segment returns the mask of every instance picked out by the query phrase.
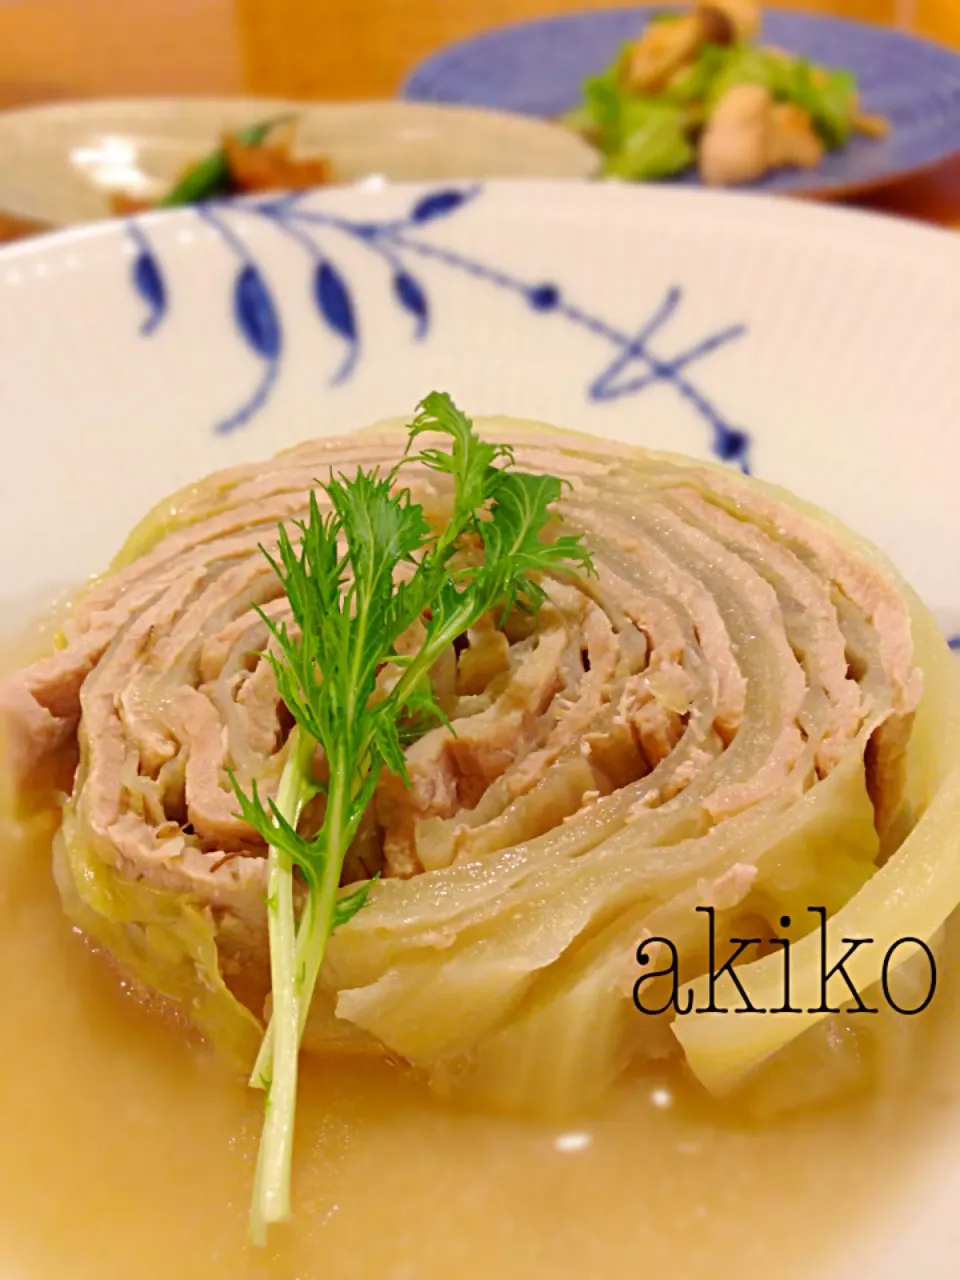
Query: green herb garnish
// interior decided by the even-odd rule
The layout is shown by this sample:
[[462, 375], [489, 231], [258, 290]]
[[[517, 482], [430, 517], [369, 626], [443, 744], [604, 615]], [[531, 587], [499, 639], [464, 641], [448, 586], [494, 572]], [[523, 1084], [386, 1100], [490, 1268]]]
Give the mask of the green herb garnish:
[[[403, 748], [409, 726], [443, 722], [428, 676], [439, 656], [487, 611], [521, 606], [536, 612], [546, 596], [537, 576], [546, 571], [591, 570], [590, 557], [577, 535], [543, 539], [551, 504], [561, 496], [561, 480], [514, 470], [511, 448], [483, 441], [447, 394], [433, 392], [425, 398], [411, 427], [406, 455], [388, 475], [358, 470], [355, 477], [332, 477], [320, 487], [330, 507], [325, 515], [312, 492], [307, 520], [296, 523], [298, 546], [281, 525], [276, 558], [266, 553], [289, 598], [295, 629], [263, 616], [279, 652], [270, 656], [281, 695], [296, 721], [276, 799], [264, 803], [254, 783], [248, 796], [231, 775], [243, 817], [268, 843], [268, 913], [273, 1011], [251, 1082], [268, 1092], [251, 1216], [251, 1237], [263, 1244], [268, 1224], [288, 1218], [299, 1046], [329, 935], [364, 906], [370, 885], [339, 893], [343, 862], [384, 767], [407, 781]], [[437, 531], [397, 479], [404, 464], [413, 459], [452, 478], [452, 508], [447, 524]], [[304, 805], [321, 793], [326, 802], [317, 835], [306, 837], [296, 830]], [[397, 654], [398, 639], [419, 619], [426, 633], [418, 652]], [[400, 677], [389, 691], [377, 690], [377, 675], [385, 662], [395, 664]], [[411, 453], [425, 431], [448, 437], [449, 451], [434, 447]], [[295, 916], [294, 868], [308, 891], [299, 920]], [[316, 781], [313, 765], [318, 746], [325, 756], [329, 781]]]

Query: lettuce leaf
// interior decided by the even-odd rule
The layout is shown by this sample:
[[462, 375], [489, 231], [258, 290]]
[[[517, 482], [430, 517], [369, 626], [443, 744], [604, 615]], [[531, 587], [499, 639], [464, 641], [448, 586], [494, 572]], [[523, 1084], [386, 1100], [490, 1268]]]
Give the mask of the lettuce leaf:
[[619, 148], [607, 158], [604, 171], [607, 175], [637, 180], [669, 177], [690, 167], [695, 162], [695, 150], [687, 134], [687, 120], [684, 112], [680, 107], [634, 98], [625, 98], [621, 105]]
[[827, 70], [813, 67], [803, 59], [792, 63], [787, 95], [788, 100], [808, 112], [823, 143], [830, 149], [836, 149], [844, 145], [851, 132], [858, 101], [857, 81], [853, 73], [845, 70]]
[[622, 101], [625, 96], [620, 87], [622, 67], [631, 47], [630, 43], [625, 43], [609, 66], [599, 74], [587, 77], [583, 84], [583, 102], [564, 117], [564, 122], [569, 127], [592, 138], [603, 152], [608, 154], [619, 147]]
[[683, 106], [704, 103], [710, 96], [715, 79], [727, 68], [730, 61], [730, 51], [724, 47], [709, 44], [702, 47], [695, 61], [672, 78], [671, 82], [657, 95], [657, 100]]
[[743, 84], [756, 84], [767, 90], [777, 100], [789, 100], [793, 77], [792, 64], [771, 51], [748, 45], [740, 45], [724, 49], [708, 46], [702, 51], [700, 60], [704, 65], [703, 73], [708, 80], [705, 96], [708, 107], [713, 107], [733, 87]]
[[635, 180], [668, 177], [694, 164], [695, 151], [688, 137], [687, 117], [683, 108], [700, 95], [702, 77], [693, 76], [688, 84], [679, 85], [672, 95], [649, 100], [627, 92], [620, 87], [622, 63], [631, 46], [625, 45], [618, 56], [604, 72], [584, 80], [584, 102], [564, 119], [567, 124], [590, 137], [607, 158], [604, 168], [606, 175]]

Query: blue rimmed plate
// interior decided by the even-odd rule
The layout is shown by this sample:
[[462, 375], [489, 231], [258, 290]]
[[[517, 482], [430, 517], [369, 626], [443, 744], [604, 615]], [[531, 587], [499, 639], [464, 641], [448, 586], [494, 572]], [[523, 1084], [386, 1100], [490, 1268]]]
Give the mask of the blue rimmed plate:
[[218, 467], [263, 456], [294, 441], [406, 412], [431, 388], [447, 389], [476, 413], [504, 412], [726, 461], [782, 483], [823, 504], [892, 552], [951, 632], [960, 630], [960, 525], [957, 514], [960, 293], [960, 237], [864, 214], [724, 193], [590, 183], [510, 182], [332, 189], [104, 223], [9, 248], [0, 255], [0, 406], [4, 424], [0, 527], [12, 554], [0, 579], [0, 607], [76, 580], [101, 566], [143, 511], [162, 495]]
[[[805, 14], [770, 11], [765, 14], [762, 40], [824, 65], [852, 69], [860, 84], [864, 111], [885, 116], [893, 126], [886, 139], [854, 138], [843, 150], [830, 155], [813, 171], [784, 171], [769, 175], [753, 186], [756, 190], [824, 195], [852, 193], [928, 169], [960, 152], [960, 54], [899, 32], [857, 22]], [[555, 117], [576, 106], [584, 78], [608, 65], [624, 41], [636, 37], [652, 14], [670, 6], [659, 5], [568, 15], [498, 28], [440, 50], [415, 67], [401, 90], [407, 99], [494, 107], [538, 116]], [[693, 172], [679, 180], [685, 184], [700, 185]]]

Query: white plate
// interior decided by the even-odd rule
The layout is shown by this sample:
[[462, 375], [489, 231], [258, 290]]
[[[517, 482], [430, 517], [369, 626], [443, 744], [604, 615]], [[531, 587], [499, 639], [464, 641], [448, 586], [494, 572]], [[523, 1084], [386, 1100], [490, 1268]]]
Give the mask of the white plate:
[[[136, 520], [164, 493], [215, 468], [412, 408], [430, 388], [448, 389], [468, 411], [528, 415], [614, 437], [706, 456], [716, 444], [841, 516], [890, 551], [950, 631], [960, 631], [959, 237], [861, 214], [738, 196], [643, 188], [529, 183], [330, 189], [307, 196], [106, 223], [14, 246], [0, 255], [0, 398], [4, 436], [0, 530], [5, 556], [0, 605], [8, 618], [101, 567]], [[836, 1276], [870, 1275], [872, 1280], [953, 1280], [960, 1251], [960, 1172], [955, 1121], [945, 1111], [942, 1152], [931, 1153], [926, 1171], [837, 1263]]]
[[122, 193], [149, 201], [165, 193], [184, 167], [216, 147], [223, 132], [291, 112], [298, 116], [297, 154], [329, 157], [336, 182], [351, 182], [378, 175], [391, 180], [422, 181], [499, 177], [584, 178], [596, 174], [600, 160], [595, 150], [557, 125], [502, 111], [398, 102], [322, 103], [248, 97], [227, 99], [145, 99], [68, 102], [0, 113], [0, 211], [61, 225], [107, 217], [110, 195]]

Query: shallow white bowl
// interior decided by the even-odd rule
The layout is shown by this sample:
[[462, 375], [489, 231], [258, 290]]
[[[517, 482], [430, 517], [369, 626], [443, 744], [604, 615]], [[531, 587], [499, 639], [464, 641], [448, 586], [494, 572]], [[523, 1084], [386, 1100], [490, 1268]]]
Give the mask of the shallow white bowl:
[[560, 126], [525, 116], [476, 108], [398, 102], [326, 103], [244, 97], [145, 99], [68, 102], [0, 113], [0, 210], [60, 225], [106, 217], [111, 193], [121, 193], [148, 200], [163, 195], [184, 167], [217, 146], [221, 133], [290, 112], [297, 116], [296, 153], [330, 158], [333, 180], [350, 183], [369, 178], [414, 181], [493, 177], [584, 178], [596, 175], [600, 158], [595, 150]]
[[[406, 412], [430, 389], [448, 389], [468, 412], [523, 414], [613, 437], [705, 456], [719, 451], [834, 511], [890, 552], [951, 633], [960, 631], [960, 359], [960, 237], [862, 214], [738, 196], [643, 188], [525, 182], [470, 186], [345, 188], [107, 223], [25, 242], [0, 254], [0, 400], [3, 417], [0, 534], [5, 549], [0, 608], [8, 620], [102, 567], [135, 522], [161, 496], [212, 469], [265, 455], [310, 435], [327, 434]], [[960, 1124], [955, 1110], [943, 1112], [942, 1143], [898, 1201], [817, 1278], [869, 1275], [872, 1280], [954, 1280], [960, 1255]]]

